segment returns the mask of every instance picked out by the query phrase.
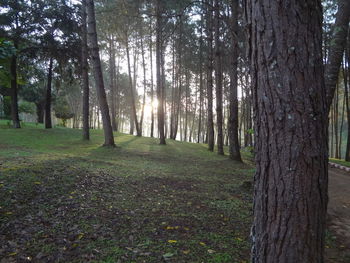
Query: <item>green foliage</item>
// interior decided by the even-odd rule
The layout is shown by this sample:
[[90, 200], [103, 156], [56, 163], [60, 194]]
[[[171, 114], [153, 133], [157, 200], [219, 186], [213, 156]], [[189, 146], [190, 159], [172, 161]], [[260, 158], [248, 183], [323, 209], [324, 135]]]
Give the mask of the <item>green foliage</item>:
[[65, 128], [67, 120], [72, 118], [74, 115], [74, 113], [72, 113], [68, 104], [65, 98], [64, 97], [60, 97], [55, 101], [54, 108], [55, 116], [63, 121], [63, 125]]
[[35, 104], [30, 102], [24, 101], [23, 101], [19, 103], [19, 112], [22, 113], [35, 114]]

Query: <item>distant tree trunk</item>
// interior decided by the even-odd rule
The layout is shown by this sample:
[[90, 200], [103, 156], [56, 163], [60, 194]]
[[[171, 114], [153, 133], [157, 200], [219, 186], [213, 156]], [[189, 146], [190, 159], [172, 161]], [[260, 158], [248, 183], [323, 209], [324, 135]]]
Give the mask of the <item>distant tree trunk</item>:
[[336, 20], [333, 29], [334, 32], [330, 44], [328, 60], [327, 64], [325, 68], [325, 80], [327, 96], [327, 106], [329, 110], [332, 103], [335, 91], [342, 59], [344, 51], [346, 44], [346, 40], [348, 32], [350, 15], [350, 0], [338, 0], [338, 10], [336, 16]]
[[89, 88], [88, 65], [88, 56], [87, 33], [87, 23], [86, 4], [86, 0], [82, 0], [82, 50], [81, 61], [82, 79], [83, 101], [83, 139], [85, 140], [89, 140], [90, 138], [89, 127]]
[[126, 51], [128, 68], [129, 82], [130, 102], [131, 110], [132, 112], [131, 113], [130, 134], [133, 134], [133, 125], [135, 125], [137, 134], [137, 136], [141, 136], [139, 127], [138, 123], [136, 107], [134, 89], [134, 85], [132, 80], [131, 71], [130, 55], [129, 48], [128, 38], [126, 36]]
[[142, 58], [143, 76], [143, 83], [144, 87], [143, 94], [143, 98], [141, 111], [140, 126], [140, 136], [142, 135], [142, 131], [144, 115], [145, 104], [146, 96], [146, 88], [147, 84], [146, 79], [146, 67], [144, 53], [143, 37], [142, 35], [140, 40], [141, 42], [141, 52]]
[[152, 21], [150, 18], [150, 39], [149, 43], [150, 61], [150, 65], [151, 83], [151, 132], [150, 136], [153, 137], [154, 137], [154, 106], [153, 108], [154, 102], [154, 91], [153, 86], [154, 88], [153, 77], [153, 56], [152, 51], [153, 47], [152, 42]]
[[229, 147], [230, 159], [237, 161], [242, 162], [242, 158], [241, 158], [239, 141], [238, 136], [238, 104], [237, 89], [238, 59], [239, 58], [238, 43], [238, 0], [231, 0], [232, 17], [231, 18], [231, 35], [232, 39], [231, 61], [230, 79], [229, 112], [228, 131], [229, 143]]
[[157, 19], [156, 34], [156, 58], [157, 80], [157, 91], [158, 107], [157, 111], [158, 121], [158, 129], [160, 140], [160, 144], [166, 145], [164, 127], [164, 110], [165, 84], [163, 80], [162, 69], [164, 67], [163, 63], [164, 61], [162, 57], [163, 55], [163, 49], [162, 26], [162, 14], [163, 10], [162, 5], [162, 0], [157, 0], [156, 5], [156, 15]]
[[214, 134], [213, 111], [213, 75], [212, 77], [213, 71], [213, 17], [212, 4], [212, 0], [206, 0], [208, 8], [207, 13], [207, 24], [206, 22], [207, 38], [208, 51], [207, 62], [207, 99], [208, 117], [207, 119], [208, 123], [207, 137], [208, 147], [209, 151], [214, 151]]
[[120, 112], [120, 96], [119, 79], [118, 81], [119, 73], [119, 65], [120, 61], [118, 58], [118, 61], [116, 69], [114, 73], [115, 74], [114, 78], [115, 84], [114, 84], [116, 95], [116, 127], [116, 131], [119, 131], [120, 127], [119, 129], [121, 115]]
[[99, 104], [101, 110], [103, 126], [104, 134], [105, 139], [104, 146], [115, 146], [112, 127], [110, 118], [109, 109], [107, 102], [102, 72], [100, 59], [99, 54], [99, 50], [96, 29], [96, 25], [94, 5], [94, 0], [87, 0], [88, 30], [88, 36], [91, 47], [91, 56], [94, 72], [94, 76], [96, 84], [96, 88], [97, 96]]
[[51, 103], [52, 77], [53, 58], [50, 58], [49, 64], [48, 77], [46, 93], [45, 108], [45, 128], [47, 129], [52, 128], [51, 113]]
[[337, 84], [334, 98], [334, 108], [333, 106], [334, 114], [333, 113], [334, 120], [333, 118], [334, 130], [331, 132], [333, 132], [335, 140], [335, 143], [334, 148], [335, 146], [334, 157], [337, 159], [339, 159], [338, 144], [339, 146], [338, 128], [338, 120], [339, 96], [339, 89]]
[[14, 56], [12, 56], [11, 65], [11, 113], [13, 128], [21, 128], [20, 123], [19, 117], [18, 102], [18, 93], [17, 74], [17, 58], [14, 54]]
[[203, 16], [201, 16], [200, 38], [199, 49], [199, 79], [200, 77], [199, 84], [199, 111], [198, 124], [197, 143], [199, 143], [202, 129], [202, 121], [203, 101]]
[[221, 46], [222, 46], [220, 38], [220, 29], [221, 25], [220, 20], [220, 0], [216, 0], [215, 3], [215, 61], [215, 72], [216, 94], [216, 103], [217, 125], [217, 146], [219, 155], [224, 155], [223, 142], [223, 82], [222, 77], [223, 79], [222, 72], [222, 54]]
[[247, 0], [248, 25], [250, 29], [250, 52], [254, 106], [256, 168], [254, 194], [254, 221], [252, 231], [253, 248], [252, 253], [252, 263], [311, 262], [324, 262], [325, 233], [326, 223], [328, 172], [327, 114], [326, 91], [323, 75], [322, 46], [322, 8], [320, 0], [303, 1]]
[[350, 63], [350, 55], [349, 57], [350, 51], [350, 39], [349, 37], [348, 44], [348, 48], [346, 49], [345, 56], [345, 61], [343, 69], [343, 73], [344, 79], [343, 77], [344, 83], [344, 98], [346, 106], [346, 110], [347, 124], [348, 122], [347, 129], [347, 140], [345, 158], [344, 156], [345, 161], [350, 161], [350, 113], [349, 94], [349, 83], [350, 67], [349, 69]]
[[[339, 134], [339, 146], [338, 150], [339, 154], [339, 159], [343, 158], [342, 157], [342, 142], [344, 122], [345, 108], [345, 98], [343, 98], [341, 114], [341, 118]], [[343, 75], [344, 79], [347, 77]]]
[[115, 88], [116, 90], [115, 83], [116, 85], [115, 76], [115, 62], [116, 64], [115, 57], [115, 52], [114, 41], [113, 36], [109, 36], [111, 37], [110, 42], [110, 52], [109, 65], [110, 85], [110, 89], [111, 95], [110, 93], [111, 111], [111, 123], [113, 131], [117, 131], [116, 116], [116, 95]]
[[188, 123], [188, 98], [190, 81], [189, 80], [189, 73], [187, 70], [185, 77], [186, 77], [186, 81], [185, 98], [185, 115], [184, 132], [184, 141], [187, 141], [187, 137]]
[[175, 94], [176, 86], [175, 67], [176, 64], [175, 59], [175, 46], [176, 44], [175, 37], [173, 38], [172, 53], [172, 81], [171, 100], [171, 105], [170, 124], [170, 138], [173, 139], [174, 135], [174, 130], [175, 112]]
[[39, 103], [35, 103], [36, 107], [37, 118], [37, 122], [42, 124], [43, 122], [44, 124], [44, 104], [40, 102]]

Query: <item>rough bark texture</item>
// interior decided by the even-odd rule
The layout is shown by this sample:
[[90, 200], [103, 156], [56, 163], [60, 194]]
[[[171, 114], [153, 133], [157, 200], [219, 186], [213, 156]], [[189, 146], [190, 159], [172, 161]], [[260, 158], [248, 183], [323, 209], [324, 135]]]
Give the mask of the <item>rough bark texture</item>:
[[208, 125], [207, 130], [208, 128], [207, 135], [208, 149], [213, 152], [214, 148], [214, 134], [213, 111], [213, 75], [212, 77], [213, 71], [213, 30], [212, 5], [212, 0], [207, 0], [206, 2], [208, 7], [207, 14], [207, 21], [206, 25], [207, 37], [208, 52], [207, 63], [207, 106], [208, 116], [207, 121]]
[[13, 124], [13, 128], [21, 128], [20, 123], [19, 117], [18, 102], [18, 93], [17, 74], [17, 57], [15, 56], [13, 56], [11, 62], [11, 115]]
[[99, 50], [97, 38], [96, 28], [96, 24], [94, 6], [94, 0], [87, 0], [88, 33], [88, 37], [90, 45], [91, 51], [91, 56], [93, 67], [94, 76], [96, 85], [97, 96], [102, 117], [103, 127], [105, 140], [104, 145], [107, 146], [115, 146], [113, 134], [109, 112], [104, 85], [100, 59], [99, 54]]
[[166, 144], [165, 138], [164, 123], [164, 106], [165, 90], [163, 78], [164, 71], [162, 70], [164, 61], [162, 57], [163, 55], [162, 22], [162, 5], [160, 0], [157, 0], [156, 11], [157, 22], [156, 35], [156, 59], [157, 81], [157, 91], [158, 107], [157, 111], [158, 123], [158, 129], [160, 140], [160, 144]]
[[86, 140], [90, 140], [89, 125], [89, 89], [88, 66], [88, 57], [87, 34], [87, 23], [86, 18], [87, 20], [86, 7], [86, 0], [82, 0], [82, 52], [81, 59], [82, 75], [82, 79], [83, 101], [83, 139]]
[[46, 91], [45, 110], [45, 128], [47, 129], [52, 128], [51, 111], [51, 95], [52, 87], [51, 89], [52, 83], [52, 74], [53, 60], [54, 59], [50, 58], [49, 65], [48, 74], [47, 87]]
[[329, 111], [335, 93], [336, 87], [337, 82], [344, 51], [346, 44], [346, 40], [349, 26], [350, 12], [350, 0], [338, 0], [338, 10], [336, 15], [336, 19], [335, 23], [333, 27], [333, 35], [331, 41], [329, 50], [329, 54], [327, 64], [325, 70], [325, 80], [327, 92], [327, 106]]
[[240, 148], [238, 136], [238, 109], [237, 86], [237, 74], [239, 53], [238, 50], [238, 0], [232, 0], [231, 3], [232, 14], [231, 21], [231, 30], [232, 44], [231, 61], [230, 84], [230, 91], [229, 114], [228, 127], [229, 147], [230, 159], [242, 162], [240, 151]]
[[327, 146], [327, 112], [326, 91], [323, 77], [322, 51], [321, 47], [322, 9], [320, 0], [277, 1], [273, 0], [247, 0], [246, 12], [250, 38], [251, 63], [254, 109], [256, 165], [254, 196], [254, 221], [252, 231], [253, 246], [252, 253], [252, 263], [277, 263], [296, 262], [323, 263], [324, 242], [327, 202], [328, 166]]

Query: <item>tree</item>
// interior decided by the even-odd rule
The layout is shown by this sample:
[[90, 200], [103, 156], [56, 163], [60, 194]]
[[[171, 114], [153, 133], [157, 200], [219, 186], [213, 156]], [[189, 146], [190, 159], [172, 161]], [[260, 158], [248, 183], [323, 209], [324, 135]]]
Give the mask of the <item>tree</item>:
[[158, 107], [157, 111], [158, 123], [158, 130], [160, 138], [160, 144], [166, 145], [164, 127], [164, 116], [165, 90], [164, 73], [165, 75], [164, 68], [164, 51], [163, 47], [164, 43], [163, 42], [164, 40], [162, 36], [163, 32], [163, 27], [162, 23], [163, 21], [162, 16], [163, 8], [161, 0], [157, 0], [156, 5], [156, 60], [157, 82], [157, 91]]
[[99, 50], [97, 38], [96, 28], [96, 24], [94, 6], [94, 0], [86, 0], [87, 5], [87, 9], [88, 37], [90, 45], [91, 53], [91, 60], [92, 60], [96, 89], [98, 100], [101, 111], [103, 125], [104, 135], [105, 139], [104, 146], [115, 146], [113, 134], [109, 112], [104, 85], [103, 77], [102, 74], [101, 63], [99, 55]]
[[228, 130], [229, 138], [229, 147], [230, 159], [242, 162], [240, 152], [240, 148], [238, 136], [238, 106], [237, 89], [238, 59], [239, 55], [238, 48], [238, 0], [231, 0], [231, 7], [232, 11], [231, 18], [231, 39], [232, 37], [231, 46], [231, 58], [230, 83], [230, 102]]
[[344, 49], [346, 44], [346, 40], [348, 32], [350, 15], [350, 1], [346, 0], [338, 0], [338, 11], [336, 15], [336, 19], [335, 23], [333, 27], [333, 34], [330, 45], [328, 59], [325, 70], [325, 79], [327, 95], [327, 106], [329, 111], [334, 96], [342, 59], [343, 57]]
[[250, 40], [250, 52], [254, 106], [256, 166], [254, 200], [254, 219], [252, 231], [253, 244], [252, 262], [324, 262], [323, 253], [324, 249], [327, 203], [328, 160], [327, 153], [327, 121], [328, 117], [325, 85], [323, 77], [322, 48], [322, 9], [320, 0], [306, 1], [280, 1], [268, 0], [256, 1], [248, 0], [246, 10]]
[[82, 82], [81, 82], [83, 93], [83, 138], [84, 140], [88, 140], [90, 139], [89, 128], [89, 88], [88, 65], [88, 56], [87, 33], [87, 23], [86, 18], [87, 20], [86, 7], [86, 0], [82, 0], [81, 12], [82, 26], [81, 37], [82, 41], [81, 58], [81, 68]]
[[213, 152], [214, 148], [214, 134], [213, 111], [213, 75], [212, 77], [213, 71], [213, 18], [213, 14], [212, 0], [206, 0], [207, 7], [206, 26], [208, 52], [207, 61], [207, 95], [208, 119], [207, 117], [208, 122], [207, 126], [208, 132], [207, 130], [208, 142], [208, 149]]

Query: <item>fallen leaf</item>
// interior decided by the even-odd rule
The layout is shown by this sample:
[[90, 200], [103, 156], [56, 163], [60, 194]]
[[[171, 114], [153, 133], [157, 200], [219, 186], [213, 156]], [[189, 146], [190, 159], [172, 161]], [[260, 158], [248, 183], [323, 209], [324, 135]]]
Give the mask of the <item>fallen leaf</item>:
[[187, 255], [188, 254], [190, 253], [190, 250], [183, 250], [182, 253]]
[[199, 242], [200, 245], [205, 246], [207, 245], [203, 242]]
[[177, 240], [168, 240], [168, 243], [177, 243]]
[[209, 254], [211, 254], [215, 253], [215, 250], [209, 249], [207, 250]]

